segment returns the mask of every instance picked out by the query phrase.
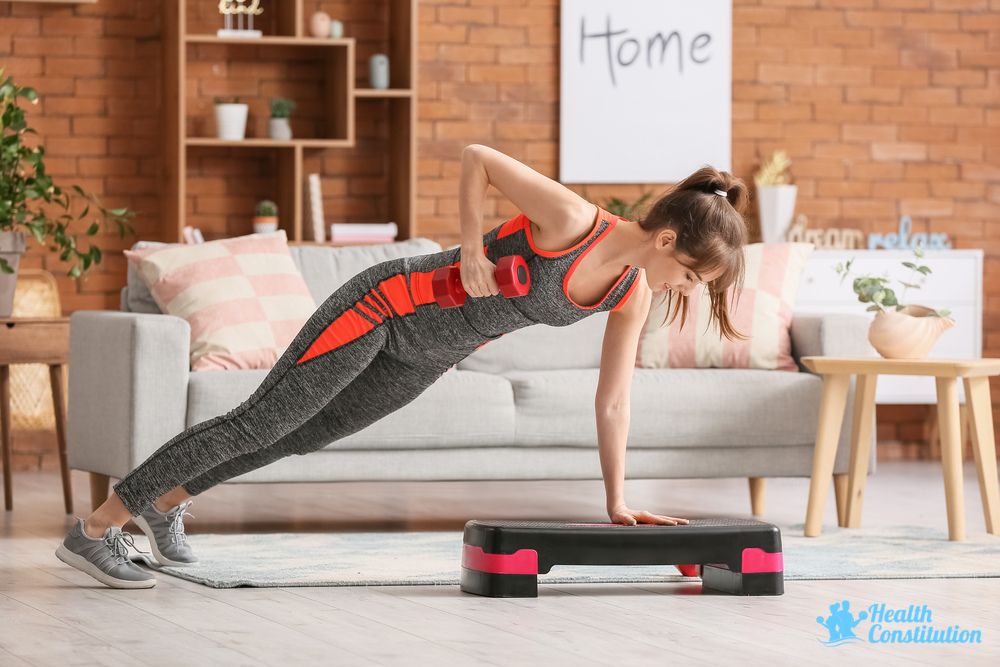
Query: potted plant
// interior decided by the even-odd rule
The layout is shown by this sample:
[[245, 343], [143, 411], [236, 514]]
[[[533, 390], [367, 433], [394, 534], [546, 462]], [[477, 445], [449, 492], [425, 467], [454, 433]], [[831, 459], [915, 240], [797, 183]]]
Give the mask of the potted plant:
[[278, 226], [278, 207], [273, 201], [267, 200], [261, 200], [256, 204], [255, 215], [253, 225], [255, 233], [266, 233], [276, 231]]
[[761, 235], [763, 243], [778, 243], [783, 242], [794, 213], [797, 191], [797, 186], [791, 183], [791, 176], [789, 172], [791, 161], [785, 151], [777, 150], [761, 166], [754, 176], [758, 195], [757, 200]]
[[629, 220], [635, 220], [641, 215], [645, 201], [651, 196], [652, 192], [645, 192], [635, 201], [630, 204], [624, 200], [617, 197], [606, 198], [604, 202], [604, 209], [613, 214]]
[[289, 121], [290, 113], [295, 109], [296, 105], [294, 101], [284, 98], [270, 98], [270, 111], [271, 115], [269, 123], [269, 135], [271, 139], [287, 140], [292, 138], [292, 133]]
[[[870, 304], [866, 310], [877, 313], [869, 329], [869, 341], [882, 356], [888, 358], [917, 359], [926, 357], [941, 334], [956, 323], [948, 316], [951, 312], [947, 309], [936, 310], [922, 305], [905, 305], [901, 302], [909, 288], [919, 289], [925, 278], [921, 278], [921, 285], [914, 282], [918, 274], [923, 277], [931, 273], [930, 267], [903, 260], [902, 265], [911, 271], [905, 280], [897, 280], [904, 287], [902, 295], [898, 299], [887, 277], [866, 275], [854, 277], [853, 288], [860, 302]], [[834, 270], [841, 276], [841, 283], [849, 275], [853, 259], [843, 263], [838, 263]], [[917, 246], [913, 251], [916, 258], [922, 258], [925, 251]]]
[[239, 102], [239, 97], [217, 97], [214, 100], [217, 135], [219, 139], [230, 140], [244, 140], [248, 111], [248, 104]]
[[[126, 230], [133, 235], [135, 231], [127, 221], [135, 214], [125, 208], [105, 209], [96, 197], [74, 184], [71, 189], [75, 195], [55, 184], [46, 171], [44, 160], [45, 146], [29, 146], [24, 141], [25, 135], [37, 133], [26, 124], [24, 110], [18, 105], [21, 99], [37, 105], [38, 96], [34, 88], [17, 86], [9, 76], [4, 79], [4, 69], [0, 68], [0, 178], [0, 317], [9, 317], [12, 311], [14, 290], [20, 258], [25, 249], [25, 233], [17, 229], [22, 226], [41, 244], [45, 245], [49, 237], [54, 244], [48, 247], [54, 251], [62, 248], [59, 259], [65, 262], [72, 257], [77, 261], [66, 274], [73, 278], [79, 278], [87, 272], [92, 264], [100, 264], [102, 257], [100, 249], [91, 243], [85, 252], [79, 251], [77, 237], [67, 233], [69, 225], [76, 220], [93, 220], [85, 233], [89, 236], [95, 235], [101, 225], [95, 217], [106, 224], [111, 221], [117, 224], [119, 237], [124, 239]], [[82, 212], [74, 214], [76, 196], [84, 200]]]

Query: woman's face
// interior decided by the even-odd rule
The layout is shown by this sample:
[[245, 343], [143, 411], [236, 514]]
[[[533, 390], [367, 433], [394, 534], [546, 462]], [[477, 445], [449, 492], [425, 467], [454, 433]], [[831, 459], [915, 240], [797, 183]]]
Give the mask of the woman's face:
[[688, 295], [697, 284], [710, 282], [718, 278], [724, 271], [720, 268], [709, 271], [695, 271], [692, 267], [695, 263], [693, 258], [675, 249], [676, 233], [670, 229], [660, 231], [649, 245], [645, 273], [647, 282], [653, 291], [660, 292], [671, 290], [678, 294]]

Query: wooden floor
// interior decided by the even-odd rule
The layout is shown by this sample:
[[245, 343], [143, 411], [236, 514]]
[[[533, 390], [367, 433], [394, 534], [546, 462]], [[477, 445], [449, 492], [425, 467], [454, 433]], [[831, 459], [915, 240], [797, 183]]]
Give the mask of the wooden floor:
[[[214, 589], [161, 574], [153, 590], [112, 590], [58, 561], [53, 553], [70, 520], [63, 512], [58, 474], [16, 472], [13, 509], [0, 519], [0, 665], [272, 665], [285, 664], [386, 665], [517, 664], [616, 665], [843, 664], [850, 661], [891, 665], [1000, 664], [1000, 579], [787, 582], [784, 597], [742, 598], [700, 594], [699, 584], [543, 585], [538, 599], [486, 599], [463, 594], [455, 587], [419, 587]], [[468, 517], [605, 519], [601, 483], [595, 482], [220, 485], [196, 498], [186, 523], [196, 549], [198, 532], [459, 529]], [[815, 619], [835, 601], [849, 599], [856, 611], [880, 601], [893, 608], [925, 603], [933, 609], [935, 625], [982, 629], [982, 645], [821, 645], [824, 632]], [[924, 523], [946, 531], [943, 489], [939, 463], [883, 463], [869, 483], [863, 524]], [[626, 496], [634, 507], [690, 516], [747, 516], [749, 509], [746, 480], [629, 481]], [[769, 480], [766, 520], [802, 523], [808, 480]], [[972, 464], [964, 470], [969, 536], [985, 532]], [[73, 472], [78, 515], [87, 511], [87, 476]], [[830, 497], [825, 526], [836, 525]]]

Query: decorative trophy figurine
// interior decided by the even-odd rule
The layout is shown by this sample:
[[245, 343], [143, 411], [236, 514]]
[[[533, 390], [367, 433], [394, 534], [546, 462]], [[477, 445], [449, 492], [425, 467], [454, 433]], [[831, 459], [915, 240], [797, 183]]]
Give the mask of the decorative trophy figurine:
[[[218, 8], [220, 14], [224, 15], [224, 28], [217, 30], [217, 37], [240, 38], [258, 38], [262, 36], [262, 31], [253, 29], [253, 16], [262, 14], [263, 10], [260, 6], [260, 0], [219, 0]], [[236, 26], [234, 27], [233, 15], [237, 17]], [[245, 26], [244, 16], [247, 17]]]

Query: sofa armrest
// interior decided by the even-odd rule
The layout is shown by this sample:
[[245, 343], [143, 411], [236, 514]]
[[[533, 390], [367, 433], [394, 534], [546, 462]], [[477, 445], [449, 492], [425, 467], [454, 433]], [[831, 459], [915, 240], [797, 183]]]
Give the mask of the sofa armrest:
[[867, 339], [867, 333], [870, 321], [866, 316], [853, 314], [793, 314], [790, 329], [792, 355], [801, 370], [808, 370], [800, 363], [803, 356], [839, 356], [862, 357], [877, 356]]
[[145, 314], [110, 311], [76, 311], [70, 315], [70, 346], [67, 436], [68, 462], [70, 467], [120, 478], [160, 446], [185, 428], [190, 360], [190, 326], [185, 319], [163, 314]]

